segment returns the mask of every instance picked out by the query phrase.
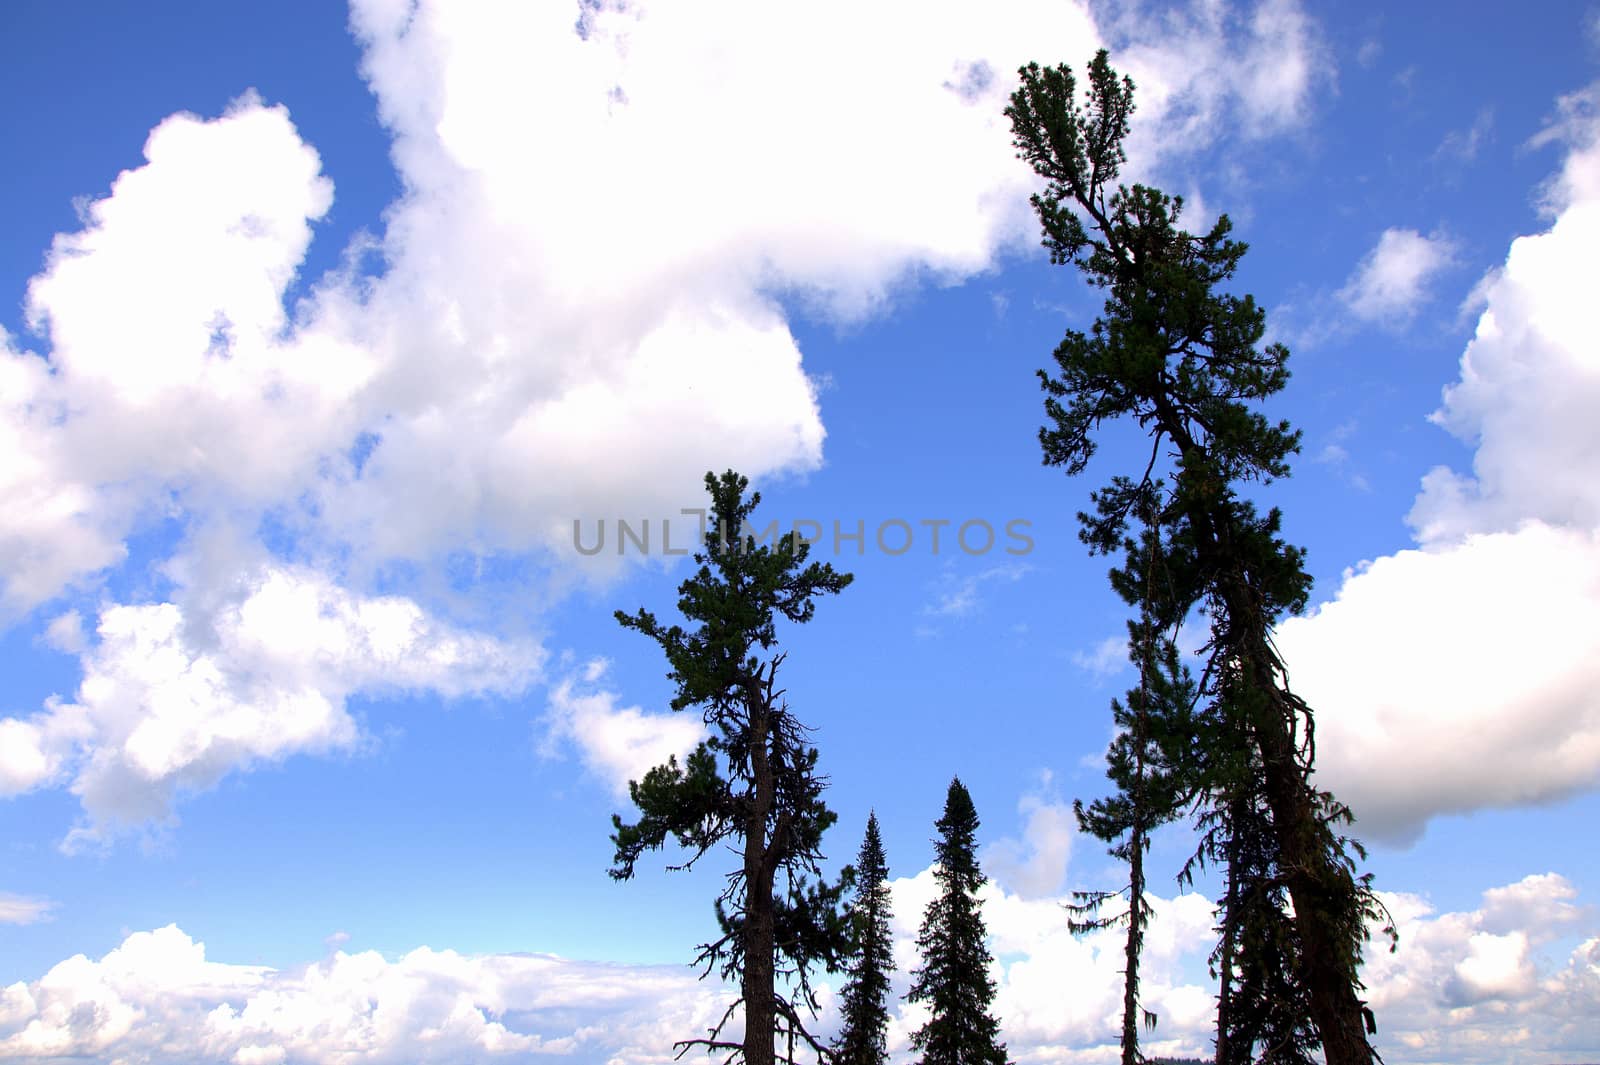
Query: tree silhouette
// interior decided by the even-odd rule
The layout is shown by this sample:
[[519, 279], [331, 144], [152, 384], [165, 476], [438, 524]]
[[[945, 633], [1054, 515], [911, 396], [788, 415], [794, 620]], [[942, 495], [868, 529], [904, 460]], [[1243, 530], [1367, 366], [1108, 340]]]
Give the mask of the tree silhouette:
[[[1369, 919], [1381, 912], [1367, 877], [1354, 875], [1356, 847], [1337, 832], [1352, 816], [1331, 794], [1313, 788], [1314, 738], [1312, 711], [1291, 689], [1270, 635], [1280, 617], [1304, 609], [1310, 585], [1301, 550], [1282, 541], [1278, 510], [1262, 515], [1240, 489], [1287, 475], [1300, 436], [1285, 422], [1272, 423], [1250, 406], [1284, 388], [1288, 350], [1279, 343], [1262, 346], [1264, 315], [1251, 298], [1218, 293], [1246, 252], [1225, 216], [1200, 237], [1178, 227], [1183, 202], [1149, 186], [1117, 184], [1133, 107], [1133, 82], [1113, 72], [1102, 50], [1089, 65], [1083, 99], [1070, 68], [1025, 66], [1008, 111], [1018, 152], [1047, 183], [1032, 199], [1053, 263], [1075, 265], [1107, 298], [1089, 333], [1070, 329], [1054, 352], [1055, 369], [1039, 371], [1048, 422], [1039, 432], [1045, 461], [1077, 476], [1094, 455], [1102, 423], [1128, 417], [1144, 430], [1152, 441], [1148, 462], [1133, 476], [1117, 475], [1091, 496], [1095, 511], [1080, 515], [1082, 538], [1095, 554], [1127, 550], [1130, 518], [1151, 513], [1162, 540], [1167, 593], [1150, 605], [1159, 627], [1172, 630], [1197, 608], [1208, 613], [1212, 631], [1199, 687], [1208, 702], [1205, 727], [1214, 745], [1260, 767], [1260, 795], [1270, 823], [1273, 869], [1293, 902], [1296, 943], [1293, 980], [1303, 990], [1329, 1065], [1372, 1065], [1371, 1014], [1360, 997], [1359, 967]], [[1206, 789], [1227, 817], [1226, 782], [1213, 776]]]
[[949, 786], [943, 814], [937, 824], [935, 880], [940, 892], [927, 908], [917, 940], [922, 965], [915, 973], [908, 1001], [928, 1003], [930, 1018], [910, 1039], [913, 1049], [921, 1052], [920, 1065], [1007, 1065], [1006, 1048], [998, 1039], [998, 1025], [990, 1010], [996, 989], [988, 971], [992, 959], [986, 944], [986, 931], [977, 892], [985, 882], [975, 857], [975, 834], [980, 823], [969, 793], [957, 777]]
[[[819, 963], [832, 972], [848, 949], [849, 935], [838, 904], [849, 876], [831, 885], [820, 877], [820, 838], [836, 818], [820, 798], [824, 785], [807, 729], [792, 713], [776, 680], [785, 655], [777, 649], [777, 619], [803, 624], [814, 615], [816, 597], [839, 593], [853, 579], [824, 563], [808, 563], [808, 545], [794, 536], [759, 545], [746, 531], [760, 493], [745, 498], [747, 479], [731, 471], [704, 479], [713, 501], [697, 572], [679, 585], [678, 609], [692, 627], [664, 625], [647, 611], [615, 614], [620, 623], [655, 640], [668, 660], [674, 711], [698, 707], [711, 734], [680, 766], [674, 757], [628, 788], [640, 818], [630, 825], [613, 816], [615, 855], [611, 877], [629, 880], [641, 855], [673, 841], [691, 853], [676, 869], [690, 868], [713, 847], [726, 841], [741, 857], [714, 905], [721, 935], [700, 946], [695, 963], [738, 984], [739, 994], [706, 1036], [676, 1043], [679, 1057], [693, 1046], [722, 1051], [751, 1065], [772, 1065], [778, 1058], [774, 1043], [780, 1030], [788, 1036], [790, 1062], [796, 1036], [823, 1057], [827, 1050], [807, 1031], [800, 1006], [813, 1018], [818, 1007], [809, 973]], [[744, 1026], [742, 1042], [722, 1039], [723, 1028], [742, 1007]]]
[[855, 869], [855, 895], [848, 911], [854, 946], [854, 956], [849, 978], [841, 992], [843, 1025], [833, 1051], [834, 1065], [884, 1065], [887, 1061], [887, 1032], [890, 977], [893, 970], [890, 893], [887, 868], [876, 813], [870, 813]]

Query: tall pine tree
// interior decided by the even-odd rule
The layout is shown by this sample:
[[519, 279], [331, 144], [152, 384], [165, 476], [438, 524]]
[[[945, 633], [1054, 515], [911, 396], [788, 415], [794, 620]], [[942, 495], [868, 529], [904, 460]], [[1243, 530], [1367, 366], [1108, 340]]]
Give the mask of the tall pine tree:
[[[817, 597], [839, 593], [852, 579], [824, 563], [807, 563], [809, 545], [793, 536], [762, 545], [746, 533], [760, 493], [744, 498], [748, 480], [732, 472], [705, 478], [713, 502], [696, 573], [680, 585], [678, 608], [692, 626], [664, 625], [650, 612], [616, 613], [618, 622], [653, 639], [664, 651], [675, 687], [672, 710], [699, 708], [711, 734], [680, 766], [673, 757], [629, 786], [640, 819], [631, 825], [614, 816], [614, 879], [630, 879], [640, 856], [674, 840], [690, 854], [677, 868], [689, 868], [714, 847], [727, 842], [741, 858], [714, 905], [721, 935], [700, 947], [696, 963], [738, 984], [739, 995], [704, 1038], [685, 1040], [676, 1047], [726, 1051], [750, 1065], [774, 1065], [779, 1031], [788, 1036], [789, 1058], [797, 1035], [821, 1057], [827, 1050], [805, 1028], [802, 1006], [813, 1017], [818, 1007], [808, 979], [818, 963], [833, 971], [849, 948], [849, 936], [838, 904], [846, 884], [822, 881], [820, 839], [836, 817], [821, 800], [824, 779], [816, 772], [817, 750], [809, 744], [809, 731], [793, 714], [776, 679], [785, 655], [777, 649], [777, 620], [801, 623], [811, 620]], [[739, 1042], [722, 1039], [723, 1028], [742, 1009], [745, 1033]], [[780, 981], [794, 990], [781, 994]]]
[[921, 1052], [920, 1065], [1007, 1065], [1006, 1048], [998, 1037], [998, 1024], [990, 1012], [996, 988], [988, 973], [991, 960], [977, 892], [985, 882], [975, 855], [975, 835], [980, 822], [968, 791], [957, 777], [949, 786], [943, 814], [937, 824], [935, 880], [940, 892], [926, 910], [917, 943], [923, 965], [916, 971], [908, 1001], [928, 1004], [930, 1020], [911, 1037], [912, 1048]]
[[855, 956], [842, 995], [843, 1026], [833, 1050], [833, 1065], [884, 1065], [887, 1061], [887, 1032], [890, 977], [894, 969], [888, 872], [875, 812], [870, 814], [856, 865], [855, 895], [848, 912]]
[[[1150, 458], [1134, 476], [1118, 475], [1091, 496], [1095, 513], [1081, 515], [1083, 538], [1092, 551], [1111, 554], [1124, 547], [1131, 515], [1155, 512], [1173, 595], [1158, 608], [1163, 629], [1202, 607], [1211, 617], [1212, 637], [1202, 679], [1214, 739], [1260, 767], [1260, 796], [1269, 817], [1274, 868], [1294, 906], [1294, 982], [1305, 996], [1329, 1065], [1372, 1065], [1375, 1056], [1366, 1038], [1374, 1023], [1360, 996], [1359, 967], [1369, 919], [1380, 911], [1367, 877], [1355, 875], [1350, 845], [1336, 830], [1350, 811], [1311, 784], [1314, 752], [1312, 710], [1292, 692], [1270, 636], [1276, 621], [1305, 607], [1310, 583], [1300, 550], [1282, 541], [1278, 511], [1261, 514], [1240, 489], [1286, 475], [1300, 436], [1285, 422], [1272, 423], [1250, 406], [1280, 391], [1288, 379], [1286, 347], [1263, 345], [1264, 315], [1254, 301], [1215, 291], [1233, 275], [1246, 247], [1232, 239], [1226, 216], [1200, 237], [1178, 227], [1183, 202], [1147, 186], [1117, 184], [1133, 107], [1133, 84], [1112, 70], [1103, 51], [1089, 64], [1084, 98], [1070, 69], [1026, 66], [1007, 110], [1019, 155], [1047, 182], [1033, 200], [1053, 263], [1077, 266], [1108, 298], [1090, 333], [1070, 329], [1055, 351], [1055, 370], [1040, 370], [1048, 422], [1039, 432], [1045, 462], [1079, 475], [1095, 452], [1101, 424], [1127, 416], [1150, 435]], [[1170, 493], [1163, 494], [1157, 468], [1171, 475]]]

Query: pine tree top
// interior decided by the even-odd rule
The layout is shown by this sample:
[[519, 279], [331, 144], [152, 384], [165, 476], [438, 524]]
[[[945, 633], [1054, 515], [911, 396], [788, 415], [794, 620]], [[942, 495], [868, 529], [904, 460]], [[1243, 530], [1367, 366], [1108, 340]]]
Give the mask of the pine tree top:
[[720, 475], [705, 474], [705, 487], [713, 499], [702, 547], [694, 556], [699, 569], [679, 585], [678, 609], [694, 627], [661, 624], [652, 612], [641, 609], [633, 614], [616, 611], [618, 623], [651, 637], [663, 648], [672, 670], [667, 676], [678, 688], [670, 706], [675, 710], [701, 704], [716, 709], [738, 704], [761, 667], [758, 652], [770, 651], [776, 643], [776, 622], [779, 617], [798, 624], [813, 618], [816, 596], [841, 592], [854, 578], [825, 563], [808, 562], [810, 545], [798, 536], [774, 536], [771, 543], [758, 542], [749, 518], [762, 499], [758, 491], [745, 496], [749, 479], [730, 470]]
[[974, 804], [967, 789], [958, 778], [953, 778], [948, 790], [943, 814], [936, 824], [940, 837], [935, 841], [935, 851], [942, 878], [953, 880], [965, 891], [976, 892], [986, 880], [978, 866], [975, 854], [976, 833], [980, 823]]

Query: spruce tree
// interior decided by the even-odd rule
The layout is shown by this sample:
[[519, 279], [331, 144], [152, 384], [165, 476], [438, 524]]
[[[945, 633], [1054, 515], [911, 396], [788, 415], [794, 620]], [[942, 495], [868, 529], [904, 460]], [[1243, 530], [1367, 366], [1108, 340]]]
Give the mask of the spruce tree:
[[848, 912], [854, 950], [849, 978], [841, 993], [843, 1025], [833, 1051], [833, 1065], [884, 1065], [887, 1061], [887, 1033], [890, 975], [894, 970], [890, 895], [887, 867], [875, 812], [870, 814], [855, 869], [855, 894]]
[[956, 777], [949, 786], [943, 814], [937, 824], [935, 880], [940, 892], [926, 910], [917, 941], [922, 964], [915, 973], [908, 1001], [928, 1004], [930, 1019], [911, 1037], [912, 1048], [921, 1052], [918, 1065], [1007, 1065], [1006, 1048], [998, 1037], [998, 1025], [990, 1011], [996, 988], [988, 973], [991, 962], [978, 892], [985, 881], [975, 855], [975, 835], [980, 822], [968, 791]]
[[[614, 879], [630, 879], [640, 856], [673, 840], [690, 853], [678, 868], [692, 868], [709, 850], [725, 842], [741, 857], [714, 904], [720, 935], [699, 947], [696, 964], [738, 984], [739, 994], [705, 1037], [676, 1043], [679, 1054], [694, 1046], [726, 1052], [750, 1065], [774, 1065], [778, 1032], [788, 1035], [789, 1058], [797, 1035], [821, 1057], [827, 1050], [806, 1030], [801, 1006], [814, 1018], [818, 1007], [809, 974], [818, 963], [833, 972], [849, 949], [849, 935], [838, 904], [849, 878], [830, 884], [820, 877], [820, 838], [836, 818], [820, 798], [824, 785], [808, 730], [791, 711], [777, 677], [785, 655], [777, 649], [777, 621], [804, 623], [813, 617], [817, 597], [839, 593], [852, 579], [824, 563], [808, 562], [808, 544], [791, 535], [763, 545], [746, 533], [760, 493], [745, 498], [747, 479], [730, 472], [704, 479], [713, 502], [696, 573], [679, 585], [678, 609], [692, 627], [662, 624], [648, 611], [615, 614], [620, 623], [653, 639], [666, 655], [675, 692], [672, 710], [699, 709], [711, 734], [680, 766], [675, 758], [652, 769], [628, 790], [641, 816], [631, 825], [614, 815]], [[721, 1038], [726, 1024], [742, 1009], [745, 1033], [739, 1043]]]
[[[1270, 635], [1276, 621], [1305, 607], [1310, 583], [1301, 551], [1281, 539], [1279, 511], [1261, 514], [1241, 490], [1286, 475], [1300, 436], [1285, 422], [1272, 423], [1251, 406], [1281, 390], [1289, 377], [1282, 344], [1261, 345], [1265, 317], [1252, 298], [1219, 293], [1245, 252], [1225, 215], [1203, 236], [1179, 228], [1182, 201], [1149, 186], [1117, 184], [1133, 107], [1133, 82], [1113, 72], [1102, 50], [1088, 67], [1084, 98], [1070, 69], [1027, 65], [1007, 110], [1019, 155], [1047, 182], [1033, 201], [1053, 263], [1074, 265], [1107, 294], [1103, 314], [1088, 333], [1070, 329], [1055, 352], [1055, 368], [1039, 371], [1048, 422], [1039, 432], [1045, 463], [1080, 475], [1094, 454], [1101, 425], [1128, 416], [1151, 437], [1150, 457], [1133, 475], [1119, 474], [1091, 496], [1094, 512], [1080, 515], [1082, 539], [1097, 554], [1127, 549], [1130, 517], [1153, 512], [1161, 536], [1168, 595], [1152, 606], [1163, 629], [1177, 626], [1194, 609], [1207, 612], [1213, 629], [1202, 679], [1211, 742], [1260, 767], [1259, 795], [1270, 822], [1272, 861], [1294, 909], [1294, 984], [1303, 993], [1329, 1065], [1371, 1065], [1375, 1057], [1367, 1037], [1375, 1022], [1360, 997], [1359, 967], [1369, 919], [1381, 912], [1367, 877], [1355, 875], [1353, 847], [1336, 829], [1353, 818], [1334, 797], [1311, 786], [1314, 754], [1312, 711], [1291, 689]], [[1229, 813], [1227, 782], [1213, 778], [1206, 787], [1222, 817]]]

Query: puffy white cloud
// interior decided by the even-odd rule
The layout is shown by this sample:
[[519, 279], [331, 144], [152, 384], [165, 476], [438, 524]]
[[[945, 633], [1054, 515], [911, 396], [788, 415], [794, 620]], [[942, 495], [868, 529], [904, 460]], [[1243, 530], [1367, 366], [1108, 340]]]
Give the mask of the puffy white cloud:
[[1600, 1027], [1592, 1008], [1600, 989], [1600, 940], [1585, 938], [1565, 956], [1549, 956], [1548, 948], [1574, 933], [1586, 937], [1594, 932], [1594, 911], [1571, 904], [1578, 892], [1558, 874], [1543, 874], [1485, 892], [1483, 905], [1474, 911], [1437, 914], [1423, 896], [1386, 893], [1385, 900], [1396, 919], [1400, 940], [1396, 952], [1371, 951], [1364, 975], [1370, 1001], [1380, 1023], [1379, 1046], [1387, 1058], [1424, 1062], [1491, 1062], [1514, 1060], [1518, 1054], [1538, 1059], [1586, 1060], [1600, 1048]]
[[1333, 64], [1318, 25], [1295, 0], [1264, 0], [1250, 9], [1212, 1], [1172, 7], [1156, 13], [1139, 5], [1119, 5], [1115, 12], [1102, 12], [1108, 35], [1116, 44], [1113, 60], [1136, 81], [1138, 117], [1130, 138], [1130, 155], [1135, 164], [1213, 144], [1221, 124], [1249, 137], [1261, 137], [1293, 129], [1308, 119], [1319, 96], [1333, 81]]
[[421, 947], [394, 961], [372, 952], [334, 956], [294, 971], [208, 961], [204, 947], [175, 926], [134, 934], [97, 961], [78, 955], [55, 966], [39, 980], [0, 989], [0, 1059], [31, 1063], [68, 1057], [143, 1063], [201, 1060], [242, 1064], [292, 1061], [334, 1065], [475, 1060], [615, 1062], [621, 1065], [659, 1061], [674, 1039], [707, 1026], [718, 1008], [720, 988], [698, 982], [685, 967], [616, 966], [526, 954], [473, 957]]
[[[1012, 1059], [1019, 1061], [1102, 1061], [1119, 1038], [1124, 939], [1121, 930], [1111, 929], [1075, 937], [1068, 927], [1067, 897], [1055, 894], [1024, 896], [993, 880], [980, 893], [994, 961], [991, 973], [997, 988], [994, 1008]], [[1197, 894], [1170, 899], [1153, 897], [1142, 976], [1144, 1005], [1160, 1014], [1160, 1039], [1144, 1047], [1148, 1053], [1185, 1052], [1206, 1044], [1215, 1013], [1210, 989], [1194, 983], [1189, 971], [1209, 952], [1213, 937], [1211, 903]], [[938, 892], [931, 867], [913, 876], [891, 880], [897, 995], [910, 986], [911, 973], [919, 964], [915, 940], [925, 909]], [[888, 1032], [892, 1061], [909, 1061], [909, 1036], [926, 1021], [926, 1007], [901, 1003], [893, 1011]]]
[[550, 689], [547, 714], [548, 732], [547, 751], [566, 741], [577, 746], [584, 764], [620, 796], [626, 796], [629, 782], [641, 779], [648, 770], [676, 756], [680, 764], [706, 733], [702, 721], [695, 713], [652, 713], [635, 706], [619, 706], [617, 694], [594, 687], [604, 679], [607, 665], [602, 659], [589, 662], [580, 678], [566, 677]]
[[108, 196], [83, 208], [84, 229], [58, 237], [26, 296], [29, 320], [51, 342], [48, 361], [10, 347], [0, 352], [0, 439], [10, 459], [0, 471], [0, 559], [6, 607], [23, 610], [56, 594], [64, 584], [118, 561], [123, 538], [146, 507], [169, 507], [168, 491], [188, 505], [221, 492], [228, 499], [264, 502], [292, 494], [345, 422], [340, 413], [364, 374], [364, 357], [307, 333], [284, 337], [288, 322], [281, 300], [311, 239], [311, 223], [326, 214], [333, 194], [315, 152], [300, 141], [285, 110], [246, 96], [215, 121], [177, 114], [154, 129], [145, 146], [146, 164], [120, 175]]
[[[698, 502], [702, 471], [733, 466], [754, 477], [818, 467], [825, 435], [817, 398], [779, 300], [792, 296], [840, 320], [883, 309], [898, 286], [926, 279], [953, 283], [990, 268], [1003, 246], [1032, 244], [1031, 176], [1014, 156], [1002, 111], [1015, 67], [1028, 59], [1084, 61], [1103, 38], [1085, 4], [1022, 0], [979, 17], [959, 3], [813, 4], [802, 13], [741, 5], [586, 5], [580, 14], [546, 5], [360, 0], [351, 17], [403, 189], [378, 236], [355, 239], [346, 268], [312, 281], [292, 309], [284, 304], [334, 187], [284, 109], [246, 93], [219, 118], [174, 115], [151, 132], [141, 163], [82, 209], [82, 229], [57, 238], [25, 301], [40, 352], [0, 341], [0, 613], [25, 613], [122, 563], [130, 536], [159, 519], [196, 541], [213, 529], [280, 529], [296, 560], [342, 558], [349, 591], [307, 570], [292, 578], [342, 602], [363, 602], [361, 579], [400, 559], [425, 574], [449, 558], [518, 555], [558, 583], [587, 567], [570, 543], [573, 519], [663, 517]], [[205, 787], [232, 766], [355, 742], [343, 701], [353, 690], [436, 681], [354, 664], [359, 651], [395, 665], [375, 643], [328, 665], [320, 625], [302, 646], [262, 649], [227, 606], [271, 552], [249, 534], [166, 570], [188, 569], [184, 602], [107, 608], [78, 699], [1, 725], [0, 788], [10, 792], [70, 778], [93, 817], [160, 815], [175, 788]], [[1315, 29], [1292, 0], [1269, 0], [1241, 15], [1210, 1], [1196, 5], [1180, 52], [1143, 42], [1166, 24], [1129, 19], [1115, 27], [1130, 69], [1153, 86], [1140, 105], [1146, 168], [1213, 139], [1234, 118], [1254, 131], [1284, 129], [1311, 97]], [[613, 775], [655, 739], [612, 726], [590, 763]], [[61, 649], [76, 645], [65, 620], [51, 637]], [[369, 277], [358, 264], [371, 251], [384, 267]], [[608, 722], [644, 721], [591, 704]]]
[[[801, 14], [737, 5], [584, 7], [578, 24], [560, 7], [357, 2], [352, 17], [404, 189], [379, 240], [356, 245], [383, 254], [382, 276], [329, 275], [290, 316], [282, 301], [334, 191], [284, 110], [247, 95], [215, 121], [178, 114], [151, 133], [145, 161], [85, 209], [83, 231], [60, 237], [27, 299], [49, 359], [7, 348], [0, 358], [0, 443], [11, 444], [0, 539], [7, 603], [25, 610], [120, 560], [126, 534], [151, 507], [197, 518], [225, 508], [296, 512], [299, 531], [385, 558], [429, 559], [450, 551], [569, 551], [571, 519], [677, 513], [705, 469], [735, 466], [755, 476], [817, 466], [824, 437], [816, 396], [776, 297], [793, 293], [845, 319], [883, 307], [895, 286], [924, 275], [953, 282], [989, 268], [1007, 242], [1031, 243], [1027, 170], [1013, 157], [1002, 109], [1015, 67], [1028, 59], [1083, 61], [1103, 39], [1085, 5], [1021, 1], [978, 20], [961, 4], [814, 5]], [[1153, 161], [1216, 138], [1227, 114], [1269, 130], [1297, 121], [1315, 86], [1316, 29], [1293, 0], [1267, 0], [1244, 14], [1207, 2], [1186, 15], [1183, 52], [1149, 42], [1169, 27], [1159, 19], [1124, 17], [1113, 28], [1128, 67], [1146, 83], [1140, 123]]]
[[344, 704], [351, 693], [429, 690], [448, 696], [519, 691], [535, 677], [542, 656], [537, 647], [455, 629], [427, 616], [413, 600], [397, 596], [358, 597], [310, 570], [268, 566], [240, 580], [236, 597], [200, 610], [176, 602], [108, 606], [99, 613], [97, 642], [82, 655], [84, 676], [74, 701], [55, 699], [31, 718], [0, 720], [0, 792], [17, 793], [67, 775], [89, 819], [72, 838], [97, 838], [108, 830], [168, 814], [175, 792], [208, 788], [227, 772], [298, 753], [352, 747], [362, 732]]
[[1421, 547], [1377, 560], [1348, 573], [1335, 598], [1304, 618], [1287, 620], [1278, 633], [1294, 686], [1318, 711], [1320, 777], [1351, 804], [1366, 834], [1402, 841], [1415, 838], [1434, 815], [1553, 800], [1600, 783], [1600, 492], [1592, 473], [1600, 461], [1600, 310], [1587, 283], [1600, 269], [1600, 121], [1584, 102], [1593, 92], [1566, 101], [1558, 132], [1570, 149], [1560, 172], [1547, 188], [1551, 227], [1513, 242], [1505, 263], [1478, 287], [1484, 310], [1461, 360], [1461, 379], [1447, 389], [1434, 421], [1476, 447], [1471, 476], [1440, 466], [1426, 476], [1409, 518]]
[[1398, 325], [1408, 322], [1429, 295], [1429, 286], [1439, 273], [1452, 264], [1456, 255], [1453, 243], [1442, 235], [1426, 236], [1414, 230], [1391, 227], [1382, 233], [1375, 247], [1363, 259], [1346, 284], [1337, 294], [1349, 311], [1362, 320], [1381, 324]]
[[1029, 899], [1055, 895], [1059, 892], [1078, 833], [1075, 816], [1070, 805], [1059, 800], [1051, 787], [1052, 775], [1045, 771], [1036, 790], [1024, 794], [1018, 802], [1018, 813], [1025, 819], [1021, 839], [1007, 837], [995, 841], [983, 853], [983, 866], [999, 885]]
[[1296, 691], [1307, 698], [1318, 714], [1318, 775], [1353, 808], [1362, 835], [1402, 842], [1415, 839], [1432, 816], [1549, 800], [1595, 785], [1600, 776], [1600, 533], [1531, 524], [1515, 532], [1476, 535], [1450, 548], [1408, 551], [1382, 558], [1347, 577], [1336, 598], [1308, 616], [1284, 622], [1276, 635]]
[[[396, 959], [340, 951], [305, 967], [281, 970], [211, 961], [202, 945], [174, 926], [134, 934], [97, 961], [77, 954], [35, 980], [0, 989], [0, 1060], [30, 1063], [74, 1056], [97, 1062], [158, 1063], [188, 1061], [351, 1063], [477, 1060], [643, 1063], [663, 1060], [673, 1041], [703, 1031], [721, 1012], [731, 991], [683, 966], [608, 965], [534, 954], [465, 955], [423, 946]], [[1397, 1062], [1494, 1062], [1525, 1056], [1583, 1059], [1600, 1047], [1600, 1029], [1591, 1007], [1600, 988], [1600, 945], [1591, 908], [1577, 905], [1574, 886], [1558, 874], [1541, 874], [1487, 892], [1477, 910], [1440, 914], [1419, 894], [1386, 894], [1401, 935], [1397, 952], [1371, 952], [1366, 973], [1385, 1059]], [[1121, 1006], [1122, 932], [1112, 929], [1081, 937], [1070, 935], [1062, 897], [1023, 898], [991, 883], [982, 895], [995, 960], [996, 1012], [1012, 1057], [1021, 1063], [1114, 1061]], [[1160, 1026], [1144, 1045], [1147, 1054], [1201, 1055], [1209, 1046], [1215, 1006], [1203, 963], [1215, 937], [1210, 901], [1193, 895], [1154, 899], [1142, 970], [1144, 1004], [1160, 1015]], [[891, 882], [898, 995], [916, 964], [914, 932], [935, 888], [931, 869]], [[923, 1020], [921, 1009], [901, 1003], [890, 1018], [891, 1060], [908, 1062], [908, 1037]], [[1573, 936], [1584, 937], [1563, 957], [1548, 950]], [[830, 1013], [818, 1027], [826, 1033], [836, 1021]]]

